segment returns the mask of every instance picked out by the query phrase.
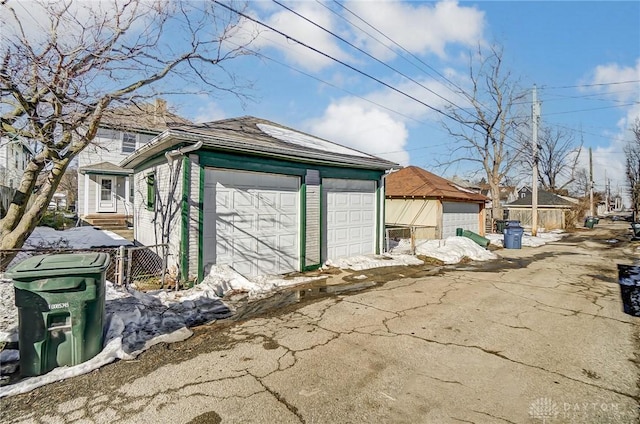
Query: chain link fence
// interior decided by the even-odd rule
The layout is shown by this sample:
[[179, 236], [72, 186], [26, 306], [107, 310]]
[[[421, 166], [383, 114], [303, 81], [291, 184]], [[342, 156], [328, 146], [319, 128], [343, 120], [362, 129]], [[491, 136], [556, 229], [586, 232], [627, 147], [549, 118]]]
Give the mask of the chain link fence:
[[395, 224], [394, 226], [385, 226], [385, 233], [386, 251], [388, 252], [399, 245], [402, 240], [408, 240], [410, 243], [411, 254], [415, 254], [416, 246], [416, 240], [431, 239], [436, 238], [438, 228], [433, 226], [411, 225], [403, 225]]
[[47, 254], [78, 253], [105, 252], [110, 255], [111, 260], [106, 272], [106, 279], [119, 286], [134, 285], [139, 288], [164, 288], [168, 283], [175, 282], [175, 277], [167, 274], [167, 267], [168, 245], [163, 244], [151, 246], [126, 246], [102, 248], [77, 249], [69, 248], [57, 248], [53, 247], [25, 249], [10, 249], [0, 250], [0, 275], [14, 265], [32, 256]]

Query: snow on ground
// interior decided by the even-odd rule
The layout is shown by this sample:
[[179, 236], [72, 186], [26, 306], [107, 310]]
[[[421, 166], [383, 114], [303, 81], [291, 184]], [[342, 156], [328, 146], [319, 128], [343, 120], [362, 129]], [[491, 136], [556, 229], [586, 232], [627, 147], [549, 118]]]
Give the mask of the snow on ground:
[[[132, 359], [156, 343], [185, 340], [192, 334], [188, 327], [232, 316], [234, 312], [223, 300], [224, 296], [233, 293], [245, 293], [250, 300], [264, 297], [280, 289], [312, 281], [320, 277], [283, 278], [279, 276], [266, 276], [246, 278], [227, 266], [213, 266], [201, 284], [187, 290], [173, 291], [140, 292], [132, 289], [114, 287], [110, 282], [106, 286], [105, 338], [103, 351], [90, 360], [79, 365], [59, 367], [42, 376], [28, 378], [11, 385], [0, 387], [0, 398], [27, 392], [41, 386], [92, 371], [117, 359]], [[58, 231], [39, 227], [28, 241], [28, 247], [66, 244], [65, 247], [78, 248], [117, 246], [130, 243], [114, 234], [89, 227], [81, 227], [63, 231]], [[448, 264], [457, 263], [465, 256], [473, 260], [491, 260], [499, 257], [465, 237], [450, 237], [444, 240], [433, 240], [417, 242], [416, 254], [437, 258]], [[324, 267], [337, 267], [356, 271], [386, 266], [411, 265], [421, 265], [422, 261], [411, 255], [409, 241], [401, 241], [389, 254], [381, 255], [359, 256], [327, 262]], [[14, 289], [11, 281], [0, 279], [0, 342], [18, 342], [18, 324], [17, 309], [14, 303]], [[10, 374], [17, 369], [19, 354], [17, 350], [5, 349], [0, 352], [0, 375]], [[560, 232], [541, 233], [535, 238], [524, 234], [522, 246], [536, 246], [561, 238]], [[501, 245], [503, 236], [490, 234], [491, 244]]]
[[[416, 241], [415, 251], [416, 255], [422, 255], [441, 260], [446, 264], [452, 264], [460, 262], [462, 258], [467, 257], [473, 260], [483, 261], [497, 259], [497, 255], [480, 246], [469, 238], [458, 236], [452, 236], [445, 239]], [[399, 253], [410, 254], [411, 250], [410, 240], [402, 240], [391, 252], [393, 254]]]
[[[530, 231], [525, 231], [523, 234], [521, 243], [522, 247], [538, 247], [548, 243], [560, 240], [566, 233], [562, 230], [552, 230], [547, 232], [542, 229], [538, 229], [537, 236], [532, 236]], [[504, 240], [503, 234], [487, 234], [485, 237], [489, 239], [491, 244], [495, 246], [503, 246]]]

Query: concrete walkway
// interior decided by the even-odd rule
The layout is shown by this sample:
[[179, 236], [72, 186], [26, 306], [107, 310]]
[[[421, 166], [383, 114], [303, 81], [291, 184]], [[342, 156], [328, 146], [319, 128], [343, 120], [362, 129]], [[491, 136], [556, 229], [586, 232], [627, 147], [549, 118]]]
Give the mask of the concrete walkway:
[[640, 342], [637, 319], [622, 313], [615, 263], [630, 263], [638, 256], [636, 245], [628, 242], [626, 223], [603, 224], [596, 228], [542, 247], [497, 251], [504, 259], [479, 268], [473, 264], [423, 278], [400, 278], [364, 292], [332, 296], [289, 307], [268, 317], [202, 327], [187, 342], [153, 348], [136, 361], [115, 363], [94, 373], [45, 387], [28, 394], [0, 400], [0, 421], [10, 423], [375, 423], [638, 423], [638, 366]]

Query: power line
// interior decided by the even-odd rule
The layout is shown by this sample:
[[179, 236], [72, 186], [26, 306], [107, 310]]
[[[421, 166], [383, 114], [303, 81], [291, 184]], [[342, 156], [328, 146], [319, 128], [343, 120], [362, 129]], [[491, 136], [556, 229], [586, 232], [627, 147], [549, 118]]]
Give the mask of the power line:
[[555, 86], [540, 87], [541, 90], [558, 89], [578, 88], [582, 88], [602, 86], [606, 86], [626, 84], [633, 83], [640, 83], [640, 80], [630, 80], [626, 81], [622, 81], [603, 83], [583, 84], [577, 85], [559, 86]]
[[[459, 109], [464, 110], [459, 106], [414, 79], [372, 55], [340, 36], [320, 25], [281, 3], [277, 0], [271, 0], [275, 3], [311, 24], [331, 35], [370, 58], [387, 68], [407, 79], [452, 105]], [[450, 116], [440, 110], [425, 103], [423, 104], [435, 111], [451, 118]]]
[[[332, 1], [336, 4], [379, 34], [416, 60], [420, 63], [428, 68], [441, 78], [465, 94], [466, 94], [465, 90], [460, 87], [427, 63], [381, 31], [368, 22], [344, 5], [335, 0]], [[386, 48], [394, 53], [396, 53], [393, 49], [372, 35], [341, 15], [324, 5], [320, 0], [315, 0], [320, 4], [351, 24]], [[428, 73], [407, 59], [402, 55], [398, 55], [418, 69], [429, 75]], [[457, 94], [444, 84], [440, 83], [446, 88]]]

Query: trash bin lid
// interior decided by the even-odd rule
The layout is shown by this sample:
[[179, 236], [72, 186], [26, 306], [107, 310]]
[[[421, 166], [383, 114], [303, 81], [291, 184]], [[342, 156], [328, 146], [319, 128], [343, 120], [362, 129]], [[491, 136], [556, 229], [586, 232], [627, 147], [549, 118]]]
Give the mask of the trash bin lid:
[[39, 278], [57, 277], [64, 276], [76, 276], [103, 272], [109, 264], [110, 259], [108, 253], [98, 252], [93, 253], [63, 254], [54, 254], [40, 255], [29, 258], [17, 264], [6, 272], [6, 276], [14, 280], [31, 280]]

